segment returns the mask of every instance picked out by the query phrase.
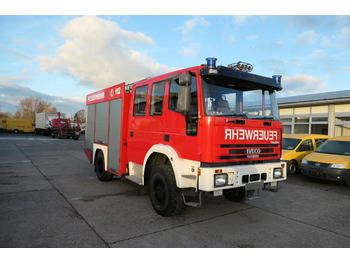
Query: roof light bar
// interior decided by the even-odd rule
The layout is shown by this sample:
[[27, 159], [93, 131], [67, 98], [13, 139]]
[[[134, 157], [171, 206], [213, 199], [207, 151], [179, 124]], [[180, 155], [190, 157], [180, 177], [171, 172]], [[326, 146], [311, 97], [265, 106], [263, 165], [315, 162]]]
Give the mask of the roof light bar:
[[244, 62], [240, 61], [236, 63], [229, 64], [228, 67], [233, 69], [242, 71], [247, 72], [251, 72], [253, 70], [253, 66], [251, 64]]

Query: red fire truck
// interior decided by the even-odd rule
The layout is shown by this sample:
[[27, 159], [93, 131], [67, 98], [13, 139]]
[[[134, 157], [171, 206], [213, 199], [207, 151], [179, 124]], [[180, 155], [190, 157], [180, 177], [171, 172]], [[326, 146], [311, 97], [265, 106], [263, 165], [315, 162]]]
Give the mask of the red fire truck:
[[52, 121], [51, 134], [52, 138], [58, 137], [59, 138], [68, 138], [72, 137], [75, 140], [79, 139], [79, 138], [81, 134], [81, 129], [79, 123], [79, 119], [77, 114], [75, 114], [76, 124], [73, 126], [70, 119], [65, 119], [60, 117], [60, 113], [58, 111], [58, 118], [56, 118], [52, 119]]
[[98, 180], [109, 181], [115, 176], [124, 176], [140, 185], [149, 187], [151, 203], [156, 212], [163, 216], [178, 215], [186, 205], [200, 206], [202, 194], [206, 192], [217, 196], [224, 195], [228, 200], [239, 201], [244, 198], [257, 197], [261, 189], [277, 191], [279, 182], [286, 179], [285, 163], [280, 161], [281, 154], [282, 124], [279, 119], [276, 91], [281, 90], [281, 76], [266, 77], [250, 73], [252, 65], [241, 62], [227, 66], [216, 66], [216, 58], [207, 58], [207, 64], [176, 71], [130, 84], [122, 83], [87, 95], [87, 121], [84, 150], [90, 163], [94, 164]]

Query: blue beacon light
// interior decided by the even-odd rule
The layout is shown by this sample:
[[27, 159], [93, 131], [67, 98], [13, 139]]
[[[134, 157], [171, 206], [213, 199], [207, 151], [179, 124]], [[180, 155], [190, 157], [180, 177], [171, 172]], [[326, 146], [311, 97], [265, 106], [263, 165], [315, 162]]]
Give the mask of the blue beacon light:
[[272, 77], [276, 82], [277, 84], [281, 84], [281, 80], [282, 76], [280, 75], [273, 75]]
[[214, 58], [206, 58], [207, 61], [208, 71], [209, 74], [217, 74], [218, 72], [216, 68], [216, 60], [218, 59]]

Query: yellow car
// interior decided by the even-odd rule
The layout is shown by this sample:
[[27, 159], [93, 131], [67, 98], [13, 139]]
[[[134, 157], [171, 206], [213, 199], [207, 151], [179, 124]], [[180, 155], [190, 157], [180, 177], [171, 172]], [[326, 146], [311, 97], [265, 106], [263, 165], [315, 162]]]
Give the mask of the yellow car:
[[304, 158], [301, 165], [302, 174], [308, 176], [326, 180], [330, 180], [344, 182], [350, 187], [350, 136], [338, 136], [340, 137], [335, 137], [328, 140], [313, 153]]
[[320, 145], [330, 138], [329, 136], [325, 135], [301, 134], [284, 134], [282, 142], [282, 160], [287, 162], [287, 175], [291, 175], [295, 174], [300, 167], [301, 162], [304, 157], [309, 154], [316, 150]]

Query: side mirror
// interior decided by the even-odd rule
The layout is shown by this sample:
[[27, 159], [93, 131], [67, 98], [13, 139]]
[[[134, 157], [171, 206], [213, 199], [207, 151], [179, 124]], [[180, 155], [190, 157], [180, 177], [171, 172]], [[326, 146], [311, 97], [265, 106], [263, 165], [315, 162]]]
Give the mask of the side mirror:
[[187, 73], [188, 74], [181, 74], [179, 77], [179, 85], [182, 86], [190, 86], [191, 84], [191, 74]]
[[180, 86], [179, 89], [177, 107], [177, 112], [184, 113], [185, 113], [189, 112], [191, 99], [191, 87], [189, 86]]

